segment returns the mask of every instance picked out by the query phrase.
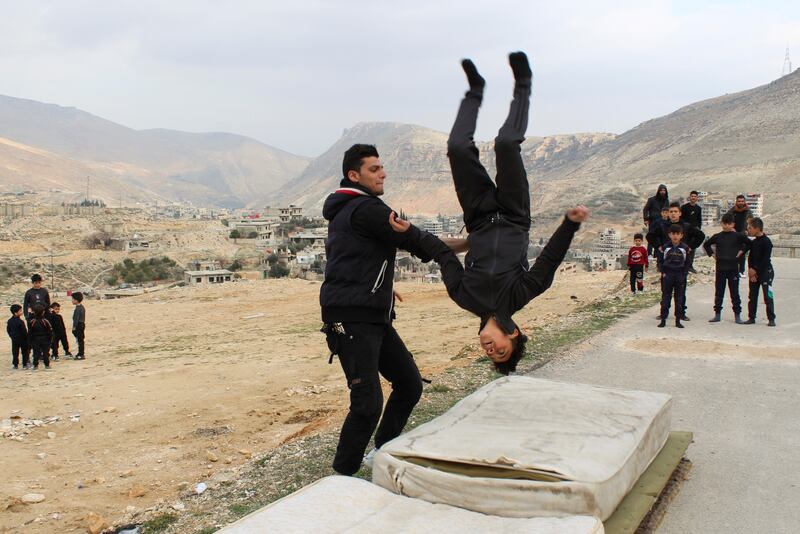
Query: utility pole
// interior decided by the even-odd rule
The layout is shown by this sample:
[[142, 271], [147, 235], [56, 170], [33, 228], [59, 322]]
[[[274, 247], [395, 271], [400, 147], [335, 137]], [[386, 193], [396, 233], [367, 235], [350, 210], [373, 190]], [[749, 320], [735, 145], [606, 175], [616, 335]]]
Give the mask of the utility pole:
[[56, 291], [55, 281], [54, 274], [54, 254], [52, 249], [51, 247], [50, 254], [51, 264], [50, 268], [51, 274], [51, 287], [54, 292]]
[[782, 76], [792, 73], [792, 63], [790, 57], [790, 53], [788, 45], [785, 52], [785, 57], [782, 70]]

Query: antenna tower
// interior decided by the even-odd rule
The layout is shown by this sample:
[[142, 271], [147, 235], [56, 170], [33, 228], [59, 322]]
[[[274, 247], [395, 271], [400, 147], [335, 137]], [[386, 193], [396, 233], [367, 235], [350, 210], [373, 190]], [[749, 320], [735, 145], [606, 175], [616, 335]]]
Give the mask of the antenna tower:
[[790, 57], [790, 52], [788, 46], [786, 47], [785, 57], [782, 70], [782, 76], [789, 74], [791, 74], [792, 70], [792, 65]]

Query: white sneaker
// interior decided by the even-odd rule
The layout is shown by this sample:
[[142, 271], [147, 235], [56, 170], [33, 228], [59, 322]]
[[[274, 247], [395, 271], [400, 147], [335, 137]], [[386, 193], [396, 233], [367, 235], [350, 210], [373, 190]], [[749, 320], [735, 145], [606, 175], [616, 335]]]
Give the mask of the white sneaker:
[[364, 465], [370, 468], [372, 468], [373, 462], [374, 457], [378, 449], [374, 448], [364, 457], [363, 462]]

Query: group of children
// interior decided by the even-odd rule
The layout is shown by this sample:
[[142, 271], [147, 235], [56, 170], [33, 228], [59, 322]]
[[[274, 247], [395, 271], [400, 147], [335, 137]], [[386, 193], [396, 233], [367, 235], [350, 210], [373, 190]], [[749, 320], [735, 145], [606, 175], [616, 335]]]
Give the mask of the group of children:
[[[704, 242], [705, 234], [700, 230], [699, 221], [686, 221], [686, 211], [676, 201], [662, 207], [662, 219], [649, 223], [648, 240], [657, 259], [657, 268], [660, 273], [662, 298], [658, 327], [665, 327], [673, 299], [675, 307], [675, 327], [684, 328], [682, 321], [688, 321], [685, 296], [688, 273], [694, 272], [693, 263], [694, 253], [701, 245], [708, 256], [714, 256], [716, 263], [714, 315], [708, 322], [720, 322], [726, 284], [730, 295], [736, 324], [755, 324], [758, 305], [759, 293], [763, 293], [769, 327], [776, 327], [772, 284], [774, 272], [771, 262], [772, 243], [763, 231], [763, 222], [760, 218], [750, 217], [742, 221], [737, 216], [742, 210], [727, 212], [721, 219], [722, 230]], [[630, 289], [635, 294], [644, 290], [643, 275], [649, 267], [648, 251], [643, 245], [643, 235], [637, 232], [634, 236], [634, 246], [629, 249], [627, 264], [630, 272]], [[748, 319], [743, 320], [739, 284], [740, 276], [744, 274], [745, 256], [749, 253], [747, 260], [748, 269], [746, 273], [749, 283]]]
[[[31, 276], [32, 286], [25, 294], [23, 304], [12, 304], [10, 310], [12, 315], [7, 324], [7, 333], [11, 339], [12, 349], [12, 368], [18, 370], [21, 362], [23, 369], [38, 369], [41, 361], [46, 369], [50, 369], [51, 360], [59, 360], [59, 344], [63, 347], [65, 357], [73, 357], [70, 351], [68, 338], [64, 321], [60, 314], [61, 308], [58, 302], [50, 302], [49, 292], [42, 285], [42, 278], [38, 273]], [[78, 351], [74, 360], [85, 360], [85, 325], [86, 317], [82, 293], [75, 291], [72, 295], [72, 302], [74, 306], [72, 332], [78, 342]]]

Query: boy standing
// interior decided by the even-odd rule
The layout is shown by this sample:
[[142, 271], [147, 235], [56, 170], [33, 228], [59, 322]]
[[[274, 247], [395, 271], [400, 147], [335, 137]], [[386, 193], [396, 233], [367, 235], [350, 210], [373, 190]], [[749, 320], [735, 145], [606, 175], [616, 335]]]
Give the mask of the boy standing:
[[644, 286], [643, 280], [645, 271], [649, 269], [649, 263], [647, 251], [642, 245], [643, 237], [641, 233], [634, 234], [634, 246], [629, 249], [627, 264], [630, 272], [630, 284], [631, 292], [636, 294], [636, 291], [643, 292]]
[[669, 218], [669, 205], [667, 204], [661, 208], [661, 218], [650, 224], [646, 236], [648, 243], [648, 250], [653, 250], [653, 255], [657, 260], [657, 270], [660, 271], [661, 253], [659, 249], [663, 242], [663, 236], [669, 234], [667, 230], [671, 224]]
[[75, 356], [75, 360], [85, 360], [85, 346], [84, 342], [85, 338], [85, 321], [86, 317], [85, 312], [85, 308], [82, 303], [84, 297], [81, 292], [74, 292], [72, 295], [72, 302], [75, 307], [73, 314], [73, 321], [72, 332], [76, 339], [78, 344], [78, 352]]
[[768, 321], [768, 326], [772, 327], [776, 326], [772, 285], [774, 277], [774, 272], [771, 262], [772, 242], [763, 231], [763, 221], [759, 218], [753, 218], [748, 221], [748, 234], [754, 238], [750, 246], [750, 252], [748, 260], [749, 294], [749, 320], [744, 324], [755, 324], [756, 314], [758, 303], [759, 290], [763, 290], [763, 295]]
[[[681, 220], [700, 230], [702, 226], [702, 208], [698, 203], [699, 195], [698, 191], [693, 190], [690, 193], [688, 202], [681, 206]], [[690, 249], [689, 272], [696, 273], [693, 264], [695, 253], [695, 248]]]
[[58, 302], [54, 302], [50, 307], [51, 313], [49, 319], [53, 328], [52, 360], [59, 360], [58, 350], [59, 342], [62, 346], [66, 356], [72, 356], [69, 347], [68, 338], [63, 318], [60, 314], [60, 305]]
[[702, 245], [708, 256], [713, 256], [716, 260], [714, 317], [708, 322], [719, 322], [721, 318], [722, 304], [724, 297], [726, 283], [729, 291], [736, 323], [743, 324], [744, 322], [741, 318], [741, 302], [739, 292], [739, 279], [740, 275], [738, 267], [739, 258], [743, 257], [750, 246], [750, 241], [743, 235], [735, 231], [735, 223], [734, 216], [730, 213], [725, 213], [721, 219], [722, 232], [715, 234]]
[[29, 360], [30, 348], [28, 342], [28, 335], [27, 328], [24, 321], [22, 320], [23, 310], [22, 306], [18, 304], [13, 304], [10, 308], [12, 316], [7, 323], [7, 333], [11, 339], [12, 347], [12, 363], [13, 369], [18, 369], [19, 363], [19, 353], [22, 352], [22, 359], [23, 369], [29, 368], [30, 364]]
[[28, 334], [29, 341], [33, 354], [33, 369], [37, 370], [39, 366], [39, 361], [43, 360], [45, 365], [45, 369], [50, 369], [50, 363], [49, 352], [52, 344], [53, 330], [51, 324], [45, 317], [45, 308], [38, 304], [33, 307], [33, 314], [29, 323]]
[[670, 307], [670, 303], [674, 294], [675, 306], [675, 326], [679, 328], [685, 328], [680, 321], [685, 315], [685, 295], [687, 279], [689, 248], [682, 240], [684, 235], [683, 228], [680, 224], [673, 224], [669, 229], [670, 244], [663, 246], [662, 267], [662, 287], [661, 320], [657, 327], [665, 327]]
[[25, 292], [23, 303], [23, 309], [26, 319], [30, 320], [33, 315], [33, 307], [40, 304], [46, 311], [50, 306], [50, 299], [48, 290], [42, 287], [43, 279], [38, 273], [31, 276], [32, 287]]

